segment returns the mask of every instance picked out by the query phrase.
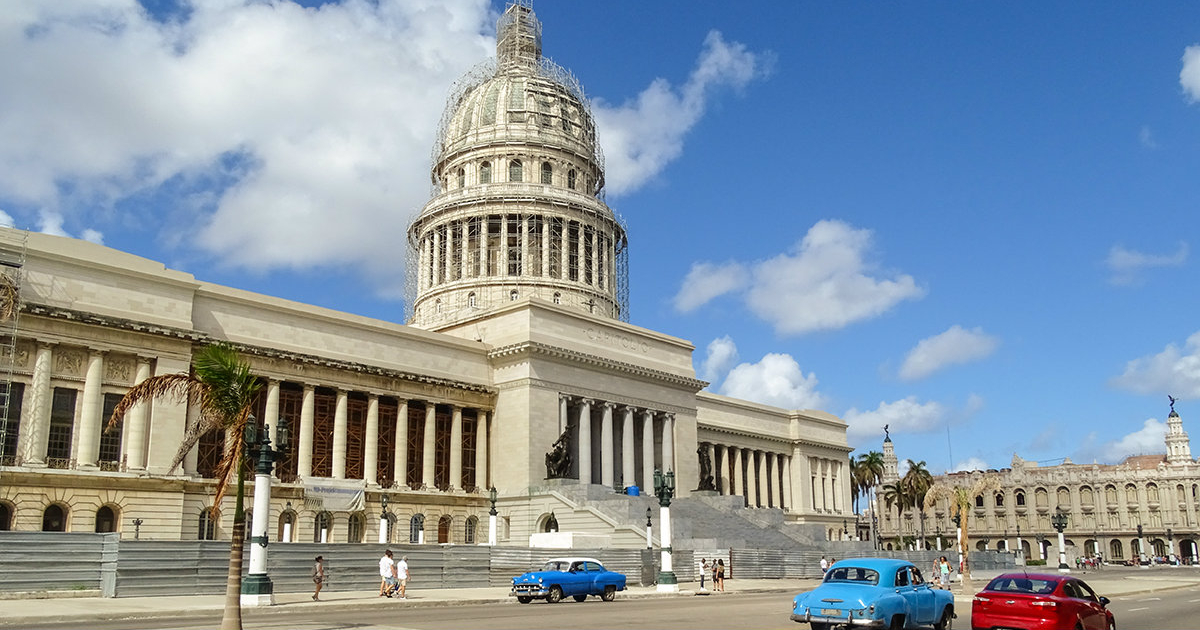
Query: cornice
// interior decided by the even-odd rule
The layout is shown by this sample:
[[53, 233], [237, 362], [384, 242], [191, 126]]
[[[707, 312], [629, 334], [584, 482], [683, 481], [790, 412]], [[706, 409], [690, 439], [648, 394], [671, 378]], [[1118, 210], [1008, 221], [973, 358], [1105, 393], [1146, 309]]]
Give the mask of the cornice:
[[799, 445], [839, 452], [848, 453], [853, 451], [853, 447], [832, 444], [805, 439], [775, 436], [770, 436], [754, 433], [748, 430], [735, 429], [726, 427], [703, 424], [698, 424], [698, 441], [703, 441], [699, 436], [699, 431], [728, 435], [755, 441], [766, 441], [795, 446]]
[[195, 342], [211, 339], [207, 334], [200, 332], [117, 317], [97, 314], [78, 310], [25, 302], [22, 306], [22, 312], [51, 319], [76, 322], [83, 324], [143, 333]]
[[654, 381], [697, 392], [704, 388], [708, 383], [698, 379], [682, 376], [664, 371], [647, 368], [630, 363], [612, 360], [594, 355], [531, 341], [527, 341], [493, 349], [488, 354], [489, 360], [496, 360], [535, 356], [541, 356], [599, 368], [614, 372]]
[[522, 378], [502, 383], [497, 386], [500, 391], [533, 387], [549, 390], [571, 397], [588, 398], [637, 409], [674, 414], [678, 417], [683, 416], [695, 417], [697, 409], [655, 401], [625, 396], [604, 391], [582, 388], [575, 384], [564, 383], [532, 378]]

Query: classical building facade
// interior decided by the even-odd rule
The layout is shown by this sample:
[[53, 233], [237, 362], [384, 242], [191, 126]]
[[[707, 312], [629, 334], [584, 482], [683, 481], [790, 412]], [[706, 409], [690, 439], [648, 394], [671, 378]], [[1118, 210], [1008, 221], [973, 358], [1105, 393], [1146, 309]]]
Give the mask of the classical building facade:
[[[849, 512], [846, 424], [824, 411], [779, 409], [704, 392], [692, 368], [692, 343], [628, 323], [625, 227], [603, 200], [604, 170], [587, 101], [571, 75], [541, 57], [541, 27], [527, 2], [511, 2], [499, 23], [496, 61], [485, 62], [457, 84], [439, 130], [431, 173], [437, 192], [409, 227], [412, 320], [402, 325], [207, 283], [153, 261], [80, 240], [0, 228], [0, 260], [13, 312], [1, 320], [0, 529], [119, 532], [124, 536], [165, 539], [228, 538], [231, 498], [219, 510], [210, 504], [223, 436], [209, 433], [177, 468], [170, 467], [190, 418], [185, 402], [160, 400], [135, 409], [114, 430], [103, 430], [115, 404], [129, 388], [153, 375], [188, 372], [196, 349], [217, 341], [235, 345], [263, 384], [254, 415], [273, 432], [282, 417], [292, 428], [272, 493], [269, 532], [286, 541], [364, 542], [383, 537], [395, 542], [472, 544], [487, 541], [488, 487], [498, 490], [499, 541], [524, 544], [553, 519], [561, 530], [607, 535], [616, 546], [644, 546], [642, 520], [620, 521], [589, 507], [578, 496], [632, 486], [650, 490], [655, 469], [675, 472], [680, 497], [701, 493], [739, 496], [747, 508], [780, 510], [791, 523], [806, 524], [835, 537]], [[547, 481], [547, 454], [566, 455], [562, 479]]]
[[[962, 472], [934, 477], [935, 483], [948, 483], [968, 488], [986, 474], [995, 477], [1000, 487], [975, 496], [969, 519], [970, 544], [977, 549], [1022, 550], [1026, 558], [1055, 560], [1058, 552], [1057, 534], [1050, 519], [1059, 510], [1068, 515], [1064, 538], [1070, 556], [1094, 557], [1097, 553], [1110, 562], [1141, 561], [1143, 554], [1159, 557], [1177, 556], [1190, 563], [1197, 560], [1197, 541], [1200, 535], [1200, 466], [1192, 457], [1180, 415], [1171, 407], [1165, 439], [1166, 454], [1130, 456], [1116, 465], [1064, 463], [1045, 467], [1014, 455], [1010, 469]], [[957, 530], [944, 500], [926, 510], [905, 509], [901, 517], [895, 507], [877, 506], [881, 542], [893, 546], [913, 546], [920, 537], [923, 524], [926, 545], [950, 546]], [[882, 483], [895, 482], [897, 460], [890, 441], [884, 443], [885, 468], [893, 472]]]

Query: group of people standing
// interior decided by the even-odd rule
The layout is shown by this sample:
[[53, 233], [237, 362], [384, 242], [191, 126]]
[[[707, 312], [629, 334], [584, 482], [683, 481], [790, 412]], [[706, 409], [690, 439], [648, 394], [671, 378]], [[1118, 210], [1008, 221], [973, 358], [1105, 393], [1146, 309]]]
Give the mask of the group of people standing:
[[935, 587], [946, 589], [950, 588], [952, 568], [946, 556], [944, 555], [934, 560], [933, 575], [932, 579]]
[[712, 584], [714, 591], [725, 591], [725, 586], [724, 582], [725, 574], [725, 565], [723, 559], [712, 559], [711, 562], [705, 558], [701, 558], [698, 563], [698, 571], [700, 582], [700, 591], [705, 590], [705, 578], [711, 573]]

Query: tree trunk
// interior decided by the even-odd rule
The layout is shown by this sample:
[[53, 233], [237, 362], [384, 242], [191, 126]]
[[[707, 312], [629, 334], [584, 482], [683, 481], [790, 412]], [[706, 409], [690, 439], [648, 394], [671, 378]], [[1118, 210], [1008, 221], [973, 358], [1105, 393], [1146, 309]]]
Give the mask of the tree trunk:
[[239, 457], [237, 487], [232, 535], [225, 604], [220, 630], [242, 630], [242, 623], [240, 602], [245, 534], [244, 493], [244, 464]]

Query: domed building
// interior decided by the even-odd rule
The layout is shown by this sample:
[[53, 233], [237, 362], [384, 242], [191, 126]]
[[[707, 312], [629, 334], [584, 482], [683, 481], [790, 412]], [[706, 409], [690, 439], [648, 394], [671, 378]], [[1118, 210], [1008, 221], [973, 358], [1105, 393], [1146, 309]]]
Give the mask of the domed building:
[[541, 27], [527, 1], [508, 4], [497, 28], [497, 58], [476, 68], [454, 87], [434, 145], [431, 175], [435, 191], [408, 230], [411, 318], [403, 325], [208, 283], [154, 261], [81, 240], [0, 228], [0, 261], [13, 312], [0, 309], [0, 380], [0, 530], [118, 532], [122, 538], [173, 540], [229, 539], [231, 504], [210, 505], [224, 435], [208, 433], [177, 469], [170, 466], [191, 416], [185, 404], [162, 400], [135, 410], [110, 432], [103, 426], [121, 395], [150, 376], [188, 372], [197, 349], [217, 341], [234, 345], [264, 385], [253, 414], [274, 431], [281, 419], [291, 426], [286, 456], [275, 465], [267, 531], [273, 542], [476, 544], [489, 541], [489, 511], [498, 515], [497, 543], [522, 546], [552, 528], [615, 547], [644, 548], [656, 470], [675, 474], [679, 542], [704, 539], [708, 545], [751, 544], [757, 534], [769, 545], [843, 537], [851, 497], [845, 422], [823, 411], [782, 409], [708, 393], [694, 371], [692, 342], [629, 324], [626, 229], [604, 200], [604, 164], [591, 111], [577, 80], [541, 55]]

